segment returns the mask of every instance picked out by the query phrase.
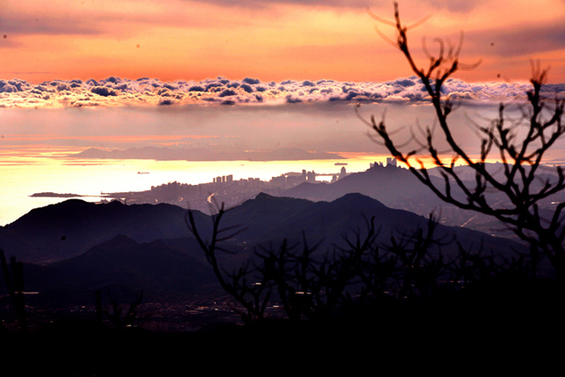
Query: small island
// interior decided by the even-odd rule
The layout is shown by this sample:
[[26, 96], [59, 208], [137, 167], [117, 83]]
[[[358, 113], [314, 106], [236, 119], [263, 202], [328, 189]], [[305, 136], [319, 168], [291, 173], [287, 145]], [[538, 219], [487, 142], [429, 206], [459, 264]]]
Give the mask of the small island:
[[29, 196], [32, 197], [45, 197], [64, 198], [83, 197], [86, 195], [73, 194], [71, 193], [62, 193], [46, 192], [43, 192], [39, 193], [35, 193]]

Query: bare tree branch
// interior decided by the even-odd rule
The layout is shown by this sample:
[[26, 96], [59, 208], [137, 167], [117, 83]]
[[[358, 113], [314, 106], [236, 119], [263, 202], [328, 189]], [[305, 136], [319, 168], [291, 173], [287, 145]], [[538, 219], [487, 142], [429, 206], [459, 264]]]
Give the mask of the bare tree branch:
[[[449, 97], [442, 94], [442, 87], [446, 80], [459, 70], [475, 68], [480, 62], [468, 65], [460, 63], [459, 58], [463, 43], [463, 33], [456, 45], [438, 38], [433, 39], [438, 47], [435, 54], [431, 53], [423, 39], [423, 50], [430, 64], [425, 68], [420, 67], [414, 59], [408, 44], [408, 27], [401, 23], [398, 6], [395, 2], [394, 22], [372, 15], [374, 19], [383, 24], [394, 27], [396, 34], [395, 46], [403, 53], [411, 69], [421, 80], [433, 106], [439, 130], [448, 146], [448, 151], [438, 151], [434, 142], [438, 137], [429, 127], [425, 131], [424, 140], [419, 141], [413, 134], [411, 139], [418, 145], [418, 149], [406, 149], [408, 144], [394, 140], [383, 119], [378, 124], [373, 116], [367, 121], [381, 142], [397, 160], [405, 164], [412, 173], [442, 200], [463, 209], [475, 211], [495, 218], [511, 226], [519, 237], [541, 251], [550, 260], [558, 275], [565, 272], [565, 251], [563, 245], [565, 235], [561, 214], [565, 205], [560, 203], [549, 217], [540, 214], [539, 203], [565, 188], [565, 176], [561, 167], [556, 169], [557, 180], [540, 179], [540, 170], [546, 154], [565, 132], [563, 121], [564, 100], [544, 98], [540, 91], [547, 78], [548, 69], [542, 69], [539, 61], [532, 61], [532, 90], [527, 92], [528, 103], [519, 107], [522, 117], [517, 120], [508, 117], [506, 105], [500, 104], [497, 117], [485, 126], [475, 125], [480, 141], [480, 152], [478, 160], [473, 158], [454, 137], [448, 118], [455, 106]], [[421, 161], [422, 154], [427, 154], [438, 168], [443, 179], [439, 181], [432, 178]], [[473, 184], [463, 180], [454, 167], [459, 160], [476, 174]], [[503, 167], [502, 175], [494, 173], [487, 168], [487, 162], [495, 152]], [[489, 201], [487, 193], [491, 191], [503, 196], [503, 205]]]

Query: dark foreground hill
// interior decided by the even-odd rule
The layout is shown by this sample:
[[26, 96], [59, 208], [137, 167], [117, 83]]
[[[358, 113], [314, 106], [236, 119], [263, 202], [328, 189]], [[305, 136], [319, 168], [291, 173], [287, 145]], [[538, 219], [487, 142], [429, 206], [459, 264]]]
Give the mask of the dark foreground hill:
[[180, 207], [166, 204], [150, 205], [137, 205], [127, 206], [115, 201], [105, 204], [96, 204], [74, 199], [57, 204], [35, 209], [14, 222], [0, 229], [0, 244], [7, 255], [14, 255], [20, 260], [41, 264], [64, 260], [84, 253], [92, 247], [110, 240], [119, 235], [124, 235], [137, 242], [149, 242], [160, 239], [187, 237], [189, 233], [184, 222], [186, 211]]
[[[526, 354], [534, 360], [557, 359], [562, 350], [551, 341], [563, 335], [563, 293], [552, 279], [531, 279], [508, 274], [470, 286], [451, 295], [439, 295], [427, 300], [388, 297], [369, 302], [352, 303], [327, 321], [305, 320], [294, 322], [274, 318], [242, 326], [235, 325], [235, 313], [230, 309], [206, 322], [183, 295], [195, 297], [214, 289], [215, 281], [194, 239], [186, 234], [184, 210], [170, 206], [126, 206], [118, 203], [94, 205], [71, 201], [34, 211], [5, 229], [1, 239], [11, 246], [24, 239], [27, 246], [38, 244], [29, 255], [42, 260], [41, 252], [47, 244], [56, 256], [57, 243], [76, 238], [91, 246], [67, 252], [75, 256], [44, 265], [24, 264], [26, 289], [38, 291], [25, 310], [38, 316], [29, 320], [33, 326], [30, 335], [21, 335], [0, 326], [0, 338], [9, 350], [4, 352], [7, 375], [37, 375], [51, 373], [62, 376], [169, 375], [183, 373], [194, 368], [230, 372], [252, 365], [262, 370], [333, 372], [339, 367], [350, 372], [377, 366], [385, 371], [413, 365], [419, 372], [429, 364], [446, 368], [492, 367], [492, 359], [508, 362], [510, 356]], [[334, 244], [344, 245], [342, 236], [365, 232], [366, 220], [374, 216], [379, 235], [378, 243], [384, 246], [395, 236], [397, 240], [414, 235], [413, 231], [427, 226], [427, 219], [407, 211], [392, 209], [362, 194], [349, 194], [329, 202], [317, 202], [262, 194], [226, 212], [222, 226], [243, 230], [226, 242], [226, 248], [240, 252], [233, 257], [221, 259], [227, 271], [252, 256], [257, 245], [276, 247], [285, 238], [300, 243], [304, 233], [308, 242], [324, 241], [319, 252], [331, 250]], [[113, 296], [144, 293], [144, 301], [161, 301], [163, 305], [150, 307], [152, 317], [141, 323], [143, 328], [113, 328], [108, 321], [95, 321], [93, 290], [107, 288]], [[466, 248], [483, 246], [483, 250], [511, 256], [511, 248], [521, 249], [521, 245], [476, 231], [439, 225], [436, 236], [445, 240], [455, 237]], [[200, 330], [193, 332], [152, 331], [151, 323], [198, 323]], [[48, 310], [56, 312], [55, 302], [75, 303], [71, 310], [48, 319], [46, 310], [39, 311], [41, 300]], [[196, 212], [198, 228], [209, 238], [210, 218]], [[10, 312], [9, 298], [3, 295], [0, 314]], [[441, 249], [446, 254], [454, 251], [452, 243]], [[181, 305], [174, 310], [173, 300], [180, 298]], [[217, 302], [226, 300], [220, 291]], [[95, 230], [106, 231], [103, 238]], [[9, 318], [4, 324], [16, 323]]]
[[[35, 305], [49, 305], [53, 307], [62, 307], [68, 305], [93, 304], [95, 291], [99, 289], [105, 293], [110, 292], [112, 297], [122, 302], [132, 302], [142, 291], [145, 301], [156, 301], [162, 302], [170, 298], [185, 297], [206, 292], [211, 287], [217, 288], [217, 282], [211, 270], [200, 254], [191, 255], [191, 251], [199, 251], [191, 239], [169, 240], [168, 244], [161, 239], [147, 243], [138, 243], [128, 237], [121, 235], [93, 247], [83, 254], [63, 261], [44, 266], [24, 264], [25, 291], [38, 292], [27, 300]], [[179, 250], [176, 244], [183, 244], [183, 250]], [[0, 292], [5, 292], [3, 285]]]
[[[81, 255], [93, 247], [123, 234], [137, 243], [193, 237], [185, 224], [186, 210], [176, 206], [165, 204], [124, 205], [117, 201], [105, 204], [96, 204], [72, 199], [60, 203], [33, 210], [13, 223], [0, 229], [0, 245], [8, 256], [13, 255], [19, 260], [30, 263], [43, 264], [60, 261]], [[224, 217], [222, 225], [226, 227], [239, 227], [244, 230], [230, 240], [233, 247], [239, 250], [248, 250], [249, 254], [255, 245], [278, 244], [285, 238], [294, 242], [301, 242], [304, 234], [311, 243], [324, 241], [324, 248], [331, 248], [333, 244], [344, 245], [343, 238], [366, 229], [368, 219], [374, 216], [376, 225], [383, 240], [389, 239], [392, 235], [409, 237], [417, 228], [426, 228], [427, 218], [407, 211], [389, 208], [376, 200], [362, 194], [348, 194], [329, 202], [270, 196], [260, 193], [257, 197], [229, 210]], [[513, 247], [520, 248], [518, 243], [487, 235], [470, 229], [439, 226], [437, 238], [454, 237], [467, 246], [482, 244], [486, 251], [503, 252]], [[209, 215], [194, 211], [199, 229], [206, 237], [211, 233], [211, 221]], [[195, 254], [193, 244], [187, 244], [187, 249]]]
[[[33, 298], [34, 302], [91, 303], [95, 289], [106, 289], [131, 297], [143, 290], [147, 301], [166, 297], [207, 294], [211, 288], [217, 289], [211, 269], [194, 237], [190, 235], [184, 220], [185, 210], [171, 205], [124, 205], [117, 202], [97, 205], [76, 200], [69, 201], [35, 210], [2, 230], [0, 244], [8, 256], [15, 255], [18, 260], [26, 262], [24, 272], [26, 290], [41, 293]], [[347, 247], [346, 239], [354, 241], [357, 233], [362, 238], [366, 234], [368, 221], [373, 217], [378, 234], [377, 245], [383, 248], [390, 246], [392, 237], [399, 243], [407, 241], [420, 229], [427, 230], [428, 219], [407, 211], [392, 209], [373, 199], [360, 194], [349, 194], [330, 202], [319, 202], [260, 194], [255, 198], [227, 211], [220, 226], [240, 231], [221, 245], [235, 254], [220, 254], [221, 267], [229, 272], [239, 267], [254, 256], [256, 251], [265, 249], [276, 251], [285, 239], [299, 250], [306, 243], [310, 246], [320, 244], [315, 254], [321, 256], [338, 248]], [[460, 245], [473, 254], [480, 251], [511, 259], [516, 251], [525, 252], [524, 246], [509, 240], [495, 237], [469, 229], [438, 225], [433, 237], [444, 244], [432, 246], [429, 251], [436, 256], [440, 251], [447, 257], [458, 255]], [[210, 240], [211, 218], [207, 215], [195, 211], [197, 227], [205, 240]], [[58, 260], [41, 266], [37, 263]]]
[[162, 376], [190, 374], [194, 370], [212, 370], [218, 373], [229, 373], [252, 366], [259, 371], [276, 370], [283, 373], [309, 372], [324, 373], [336, 372], [362, 373], [368, 368], [394, 372], [400, 369], [414, 373], [441, 368], [452, 373], [463, 369], [479, 373], [484, 370], [501, 369], [508, 371], [529, 370], [544, 374], [552, 372], [558, 366], [562, 347], [554, 342], [565, 334], [555, 316], [543, 318], [547, 311], [541, 309], [542, 315], [533, 311], [515, 313], [493, 309], [483, 312], [464, 312], [460, 306], [420, 310], [413, 308], [381, 314], [373, 313], [372, 321], [365, 318], [330, 324], [275, 322], [246, 326], [222, 325], [191, 333], [161, 334], [135, 329], [120, 331], [88, 321], [78, 319], [57, 321], [26, 337], [8, 336], [3, 338], [8, 349], [3, 352], [5, 359], [3, 375], [112, 376], [134, 375], [141, 376]]

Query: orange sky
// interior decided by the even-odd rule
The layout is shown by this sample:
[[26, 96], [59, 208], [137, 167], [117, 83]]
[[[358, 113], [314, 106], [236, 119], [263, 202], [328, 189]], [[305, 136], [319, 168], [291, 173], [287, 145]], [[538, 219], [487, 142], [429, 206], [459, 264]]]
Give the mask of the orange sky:
[[[412, 75], [400, 52], [378, 36], [374, 29], [375, 22], [366, 12], [364, 7], [367, 3], [373, 12], [392, 20], [393, 2], [353, 0], [286, 0], [270, 1], [248, 0], [210, 0], [206, 1], [174, 0], [151, 1], [143, 0], [1, 0], [0, 5], [0, 79], [20, 78], [34, 83], [56, 79], [100, 79], [112, 76], [134, 79], [141, 77], [159, 78], [163, 81], [182, 80], [198, 80], [223, 76], [233, 79], [252, 77], [265, 81], [330, 79], [344, 81], [383, 81]], [[449, 38], [456, 43], [460, 31], [466, 32], [461, 61], [471, 63], [482, 58], [482, 64], [474, 71], [460, 72], [455, 76], [468, 81], [522, 80], [530, 77], [530, 59], [540, 59], [543, 66], [551, 66], [550, 82], [565, 82], [565, 0], [513, 0], [429, 0], [425, 1], [400, 1], [401, 17], [408, 25], [427, 15], [433, 15], [430, 19], [412, 32], [411, 40], [414, 51], [421, 58], [421, 38], [425, 36], [431, 49], [435, 37]], [[381, 24], [379, 30], [393, 38], [393, 30]]]

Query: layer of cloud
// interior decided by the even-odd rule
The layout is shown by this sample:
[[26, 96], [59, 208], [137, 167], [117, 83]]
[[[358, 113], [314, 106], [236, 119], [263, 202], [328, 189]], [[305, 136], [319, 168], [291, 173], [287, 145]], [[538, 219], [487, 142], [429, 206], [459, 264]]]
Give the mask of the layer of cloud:
[[[372, 103], [388, 103], [395, 102], [418, 103], [429, 99], [422, 82], [416, 77], [409, 77], [386, 82], [345, 82], [332, 80], [302, 81], [289, 80], [278, 82], [265, 82], [252, 78], [233, 80], [221, 77], [199, 81], [183, 81], [163, 82], [157, 79], [145, 78], [134, 80], [110, 77], [102, 80], [56, 80], [35, 84], [20, 79], [0, 80], [0, 107], [74, 107], [107, 106], [205, 104], [235, 105], [248, 104], [323, 102], [341, 101]], [[503, 100], [523, 98], [525, 92], [530, 89], [530, 84], [495, 82], [469, 83], [456, 79], [449, 79], [444, 86], [444, 94], [456, 100]], [[546, 92], [555, 93], [561, 97], [565, 95], [565, 84], [552, 84], [545, 87]]]
[[[204, 2], [215, 4], [226, 7], [242, 7], [258, 9], [271, 6], [282, 5], [295, 5], [315, 7], [330, 7], [338, 9], [363, 9], [381, 4], [374, 1], [366, 0], [236, 0], [207, 0]], [[447, 9], [453, 12], [467, 12], [479, 4], [484, 3], [484, 0], [477, 0], [473, 1], [467, 0], [429, 0], [422, 2], [432, 9]], [[193, 2], [194, 0], [185, 0]], [[205, 1], [203, 0], [195, 0], [197, 1]]]
[[0, 23], [2, 27], [2, 32], [6, 35], [42, 35], [47, 36], [71, 34], [76, 35], [95, 35], [103, 33], [104, 31], [101, 25], [93, 23], [85, 23], [84, 20], [76, 19], [70, 19], [60, 16], [56, 17], [52, 16], [45, 18], [40, 18], [33, 19], [19, 15], [14, 15], [10, 17], [1, 17]]
[[256, 9], [260, 10], [268, 7], [284, 5], [295, 5], [315, 7], [330, 7], [339, 9], [348, 8], [352, 8], [365, 9], [371, 3], [366, 0], [235, 0], [183, 0], [187, 2], [202, 2], [214, 4], [223, 7], [233, 8], [234, 7]]

